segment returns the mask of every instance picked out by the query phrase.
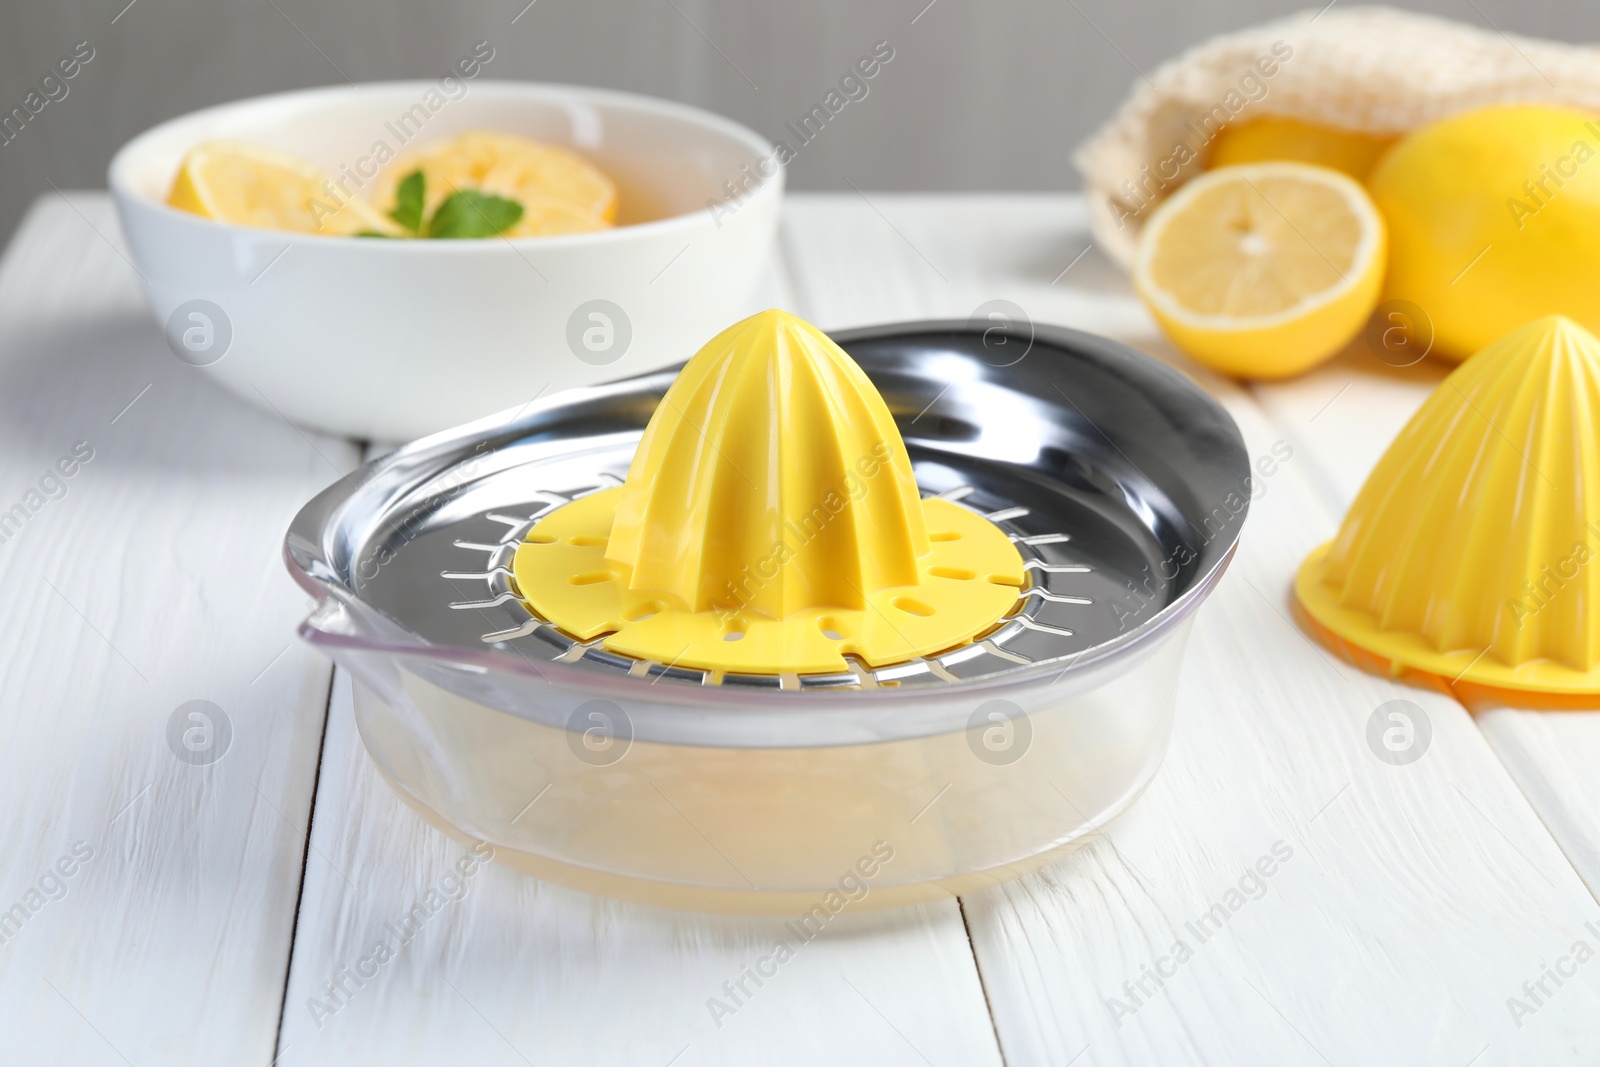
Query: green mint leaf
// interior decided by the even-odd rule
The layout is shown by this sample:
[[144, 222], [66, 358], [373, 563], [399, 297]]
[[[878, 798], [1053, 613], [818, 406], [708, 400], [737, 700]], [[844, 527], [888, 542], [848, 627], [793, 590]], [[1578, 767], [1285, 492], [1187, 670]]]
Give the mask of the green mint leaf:
[[420, 169], [410, 173], [399, 183], [396, 193], [396, 207], [388, 214], [399, 224], [414, 233], [419, 233], [422, 227], [426, 185], [426, 178]]
[[499, 235], [516, 223], [523, 215], [523, 208], [518, 202], [472, 190], [462, 190], [453, 194], [440, 204], [429, 225], [427, 236], [431, 238], [481, 238]]
[[389, 239], [389, 235], [373, 230], [368, 229], [359, 231], [354, 234], [354, 237]]

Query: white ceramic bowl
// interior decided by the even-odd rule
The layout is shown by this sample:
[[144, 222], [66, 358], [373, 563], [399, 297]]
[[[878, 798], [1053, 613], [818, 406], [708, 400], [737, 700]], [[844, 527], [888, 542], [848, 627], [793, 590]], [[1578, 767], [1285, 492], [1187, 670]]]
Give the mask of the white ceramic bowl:
[[[473, 80], [452, 100], [434, 82], [416, 81], [295, 91], [214, 107], [163, 123], [125, 144], [110, 164], [109, 185], [153, 312], [179, 355], [246, 400], [314, 427], [361, 439], [406, 440], [523, 403], [537, 394], [634, 375], [684, 360], [743, 310], [771, 250], [783, 185], [782, 168], [762, 179], [758, 164], [772, 156], [771, 144], [745, 127], [705, 111], [641, 96], [574, 86]], [[574, 147], [618, 182], [621, 204], [616, 230], [544, 238], [414, 241], [330, 237], [234, 227], [169, 208], [163, 202], [184, 153], [202, 140], [223, 138], [253, 141], [310, 159], [355, 188], [378, 142], [401, 152], [405, 133], [413, 146], [472, 128], [502, 130]], [[737, 201], [727, 200], [729, 181], [745, 185]]]

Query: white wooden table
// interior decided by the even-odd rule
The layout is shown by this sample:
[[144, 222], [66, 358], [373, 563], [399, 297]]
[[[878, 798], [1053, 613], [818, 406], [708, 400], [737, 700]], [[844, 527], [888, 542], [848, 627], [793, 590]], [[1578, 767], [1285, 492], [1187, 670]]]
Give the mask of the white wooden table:
[[[792, 196], [763, 302], [785, 305], [829, 329], [920, 317], [965, 317], [984, 300], [1010, 299], [1036, 319], [1107, 333], [1194, 373], [1229, 408], [1256, 456], [1285, 441], [1294, 454], [1259, 490], [1236, 562], [1202, 613], [1187, 657], [1173, 748], [1148, 794], [1089, 848], [1023, 881], [936, 907], [843, 917], [732, 1017], [714, 1021], [706, 1003], [771, 944], [778, 922], [663, 912], [598, 900], [488, 866], [359, 988], [346, 974], [463, 852], [423, 824], [380, 782], [352, 726], [349, 680], [293, 637], [307, 603], [280, 563], [281, 534], [301, 502], [359, 461], [355, 444], [302, 432], [225, 394], [171, 356], [147, 314], [104, 195], [78, 194], [39, 202], [0, 264], [0, 514], [21, 502], [28, 515], [0, 549], [0, 911], [0, 1064], [682, 1064], [1442, 1064], [1447, 1066], [1600, 1063], [1600, 961], [1572, 957], [1576, 941], [1600, 950], [1600, 716], [1475, 707], [1358, 671], [1306, 640], [1289, 620], [1289, 581], [1304, 552], [1327, 537], [1385, 444], [1444, 373], [1432, 363], [1396, 372], [1357, 347], [1292, 384], [1244, 388], [1198, 371], [1162, 341], [1117, 271], [1089, 244], [1082, 202], [1071, 196]], [[1396, 697], [1419, 704], [1432, 727], [1427, 752], [1404, 767], [1380, 762], [1365, 741], [1372, 711]], [[207, 766], [178, 761], [166, 737], [175, 708], [199, 698], [222, 707], [233, 730], [227, 754]], [[94, 450], [60, 492], [42, 476], [80, 441]], [[1223, 929], [1201, 939], [1190, 925], [1218, 904], [1237, 903]], [[1274, 848], [1282, 861], [1262, 885], [1241, 877]]]

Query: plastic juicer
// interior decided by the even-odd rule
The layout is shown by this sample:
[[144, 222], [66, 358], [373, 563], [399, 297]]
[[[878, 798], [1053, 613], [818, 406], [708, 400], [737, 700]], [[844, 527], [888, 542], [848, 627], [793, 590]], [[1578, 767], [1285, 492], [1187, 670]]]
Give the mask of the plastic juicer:
[[1600, 571], [1590, 562], [1600, 554], [1600, 503], [1590, 491], [1600, 465], [1593, 415], [1600, 402], [1600, 340], [1573, 320], [1551, 315], [1516, 328], [1460, 364], [1422, 405], [1377, 463], [1332, 540], [1311, 552], [1298, 571], [1295, 594], [1311, 634], [1348, 653], [1343, 643], [1370, 654], [1397, 675], [1409, 669], [1449, 682], [1552, 697], [1581, 697], [1600, 692], [1600, 630], [1593, 608], [1600, 586]]
[[1157, 769], [1170, 732], [1178, 665], [1194, 612], [1232, 557], [1250, 493], [1244, 445], [1229, 417], [1186, 377], [1109, 341], [1063, 330], [913, 324], [828, 336], [789, 314], [769, 310], [730, 327], [672, 372], [564, 393], [400, 449], [323, 492], [296, 517], [285, 547], [291, 570], [320, 603], [301, 631], [356, 676], [356, 719], [370, 755], [402, 798], [451, 835], [492, 845], [497, 859], [537, 876], [609, 896], [701, 910], [807, 911], [849, 878], [866, 886], [854, 908], [913, 903], [1013, 877], [1067, 852], [1132, 801]]

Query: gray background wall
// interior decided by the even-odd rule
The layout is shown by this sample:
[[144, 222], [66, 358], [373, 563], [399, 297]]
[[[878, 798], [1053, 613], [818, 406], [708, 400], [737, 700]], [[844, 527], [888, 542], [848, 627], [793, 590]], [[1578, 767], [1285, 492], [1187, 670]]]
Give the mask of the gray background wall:
[[[932, 189], [1074, 189], [1071, 148], [1117, 105], [1141, 70], [1210, 35], [1313, 6], [1293, 0], [971, 0], [747, 0], [538, 0], [463, 0], [449, 4], [419, 0], [141, 0], [11, 0], [0, 0], [0, 113], [7, 112], [81, 39], [95, 47], [95, 59], [14, 141], [0, 146], [0, 242], [7, 241], [31, 199], [51, 188], [103, 187], [106, 164], [118, 144], [159, 120], [213, 103], [266, 92], [350, 80], [438, 76], [477, 41], [486, 39], [497, 51], [486, 75], [601, 85], [663, 96], [718, 110], [773, 137], [817, 101], [858, 56], [883, 38], [897, 53], [864, 100], [850, 106], [789, 168], [792, 188]], [[1409, 0], [1401, 5], [1511, 32], [1578, 42], [1600, 40], [1600, 5], [1590, 0]]]

